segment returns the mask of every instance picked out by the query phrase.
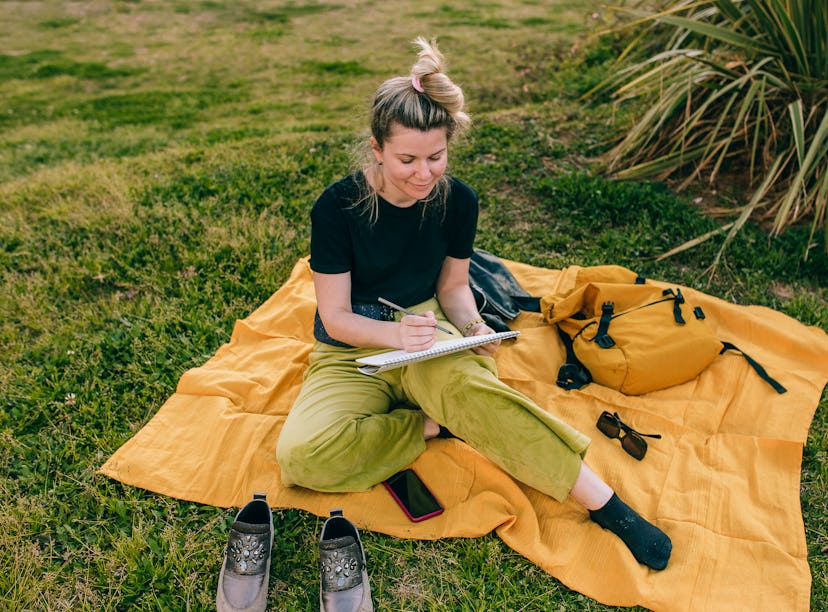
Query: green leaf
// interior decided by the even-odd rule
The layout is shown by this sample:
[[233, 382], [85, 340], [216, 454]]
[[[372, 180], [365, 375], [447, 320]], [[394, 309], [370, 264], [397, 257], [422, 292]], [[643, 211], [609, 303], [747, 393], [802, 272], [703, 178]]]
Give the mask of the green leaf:
[[798, 99], [787, 107], [790, 115], [792, 131], [793, 134], [800, 167], [802, 166], [805, 155], [805, 128], [802, 113], [802, 100]]
[[804, 157], [799, 164], [799, 170], [793, 178], [787, 193], [774, 219], [773, 231], [777, 233], [781, 231], [789, 221], [795, 221], [799, 215], [795, 214], [791, 219], [791, 211], [795, 201], [801, 199], [806, 202], [808, 189], [807, 178], [821, 170], [824, 175], [826, 168], [826, 156], [828, 156], [828, 114], [824, 114]]
[[759, 41], [736, 31], [691, 19], [673, 16], [659, 18], [659, 21], [700, 34], [704, 36], [730, 44], [740, 49], [753, 51], [761, 53], [772, 53], [773, 49]]

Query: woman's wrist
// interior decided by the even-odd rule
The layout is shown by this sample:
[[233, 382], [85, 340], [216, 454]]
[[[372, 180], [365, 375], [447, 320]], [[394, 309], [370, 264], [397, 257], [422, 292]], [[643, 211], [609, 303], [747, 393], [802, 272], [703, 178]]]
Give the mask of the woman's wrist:
[[480, 315], [469, 320], [461, 329], [461, 333], [464, 337], [469, 336], [476, 326], [481, 324], [485, 324], [485, 322]]

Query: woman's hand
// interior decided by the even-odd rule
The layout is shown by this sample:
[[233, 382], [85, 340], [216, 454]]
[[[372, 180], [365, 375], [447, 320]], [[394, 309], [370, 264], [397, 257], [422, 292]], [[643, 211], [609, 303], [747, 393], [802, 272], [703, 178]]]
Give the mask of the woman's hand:
[[436, 340], [436, 317], [432, 311], [427, 311], [417, 315], [406, 315], [401, 318], [399, 328], [400, 338], [400, 342], [404, 350], [408, 352], [412, 352], [426, 350], [432, 347]]
[[[473, 348], [471, 350], [476, 353], [483, 356], [493, 356], [499, 348], [501, 342], [499, 339]], [[468, 336], [475, 336], [495, 333], [495, 330], [482, 322], [473, 326], [469, 331]]]

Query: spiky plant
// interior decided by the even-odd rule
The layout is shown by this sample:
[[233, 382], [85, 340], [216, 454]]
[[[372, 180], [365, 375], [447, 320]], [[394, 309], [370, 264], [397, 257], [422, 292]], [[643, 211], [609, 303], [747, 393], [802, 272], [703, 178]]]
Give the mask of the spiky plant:
[[[608, 156], [608, 169], [619, 178], [682, 178], [681, 189], [699, 178], [713, 182], [725, 172], [748, 179], [748, 187], [735, 219], [720, 229], [728, 232], [712, 266], [716, 267], [725, 248], [748, 219], [754, 217], [772, 220], [773, 235], [801, 220], [811, 218], [812, 228], [803, 256], [813, 247], [815, 231], [822, 226], [828, 239], [826, 208], [828, 197], [828, 2], [821, 0], [672, 0], [659, 10], [649, 11], [633, 8], [615, 9], [635, 19], [621, 27], [638, 26], [639, 30], [620, 58], [626, 65], [591, 93], [610, 93], [619, 102], [634, 98], [643, 99], [647, 109]], [[681, 250], [711, 236], [704, 236], [670, 252]], [[648, 48], [647, 57], [641, 57], [640, 49]]]

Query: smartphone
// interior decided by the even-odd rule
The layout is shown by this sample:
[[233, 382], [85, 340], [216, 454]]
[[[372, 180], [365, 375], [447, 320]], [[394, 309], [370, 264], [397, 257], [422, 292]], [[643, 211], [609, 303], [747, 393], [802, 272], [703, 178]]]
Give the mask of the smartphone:
[[414, 522], [418, 522], [441, 514], [444, 509], [415, 472], [408, 467], [388, 478], [383, 484], [410, 520]]

